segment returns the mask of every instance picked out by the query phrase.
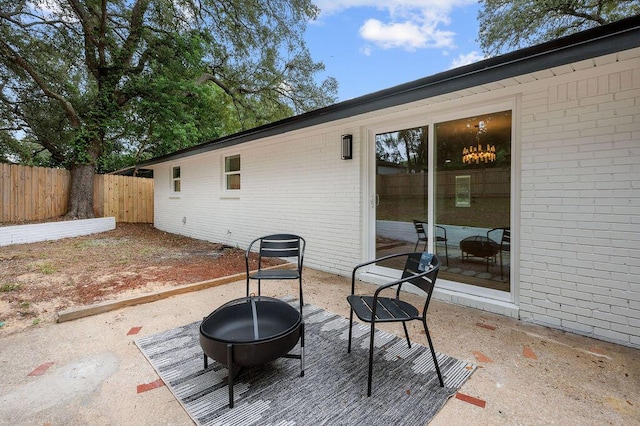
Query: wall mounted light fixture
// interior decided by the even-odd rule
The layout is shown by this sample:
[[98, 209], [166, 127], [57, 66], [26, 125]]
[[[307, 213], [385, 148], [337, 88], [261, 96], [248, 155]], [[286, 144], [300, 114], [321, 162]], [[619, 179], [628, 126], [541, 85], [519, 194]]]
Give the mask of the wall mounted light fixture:
[[348, 134], [349, 135], [342, 135], [342, 157], [340, 157], [344, 160], [351, 159], [353, 158], [352, 147], [353, 149], [352, 143], [353, 139], [352, 135]]

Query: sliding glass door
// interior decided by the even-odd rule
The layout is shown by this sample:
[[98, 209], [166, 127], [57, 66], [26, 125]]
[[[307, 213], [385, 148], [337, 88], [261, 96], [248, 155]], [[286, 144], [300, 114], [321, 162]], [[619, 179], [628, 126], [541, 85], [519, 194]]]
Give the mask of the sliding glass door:
[[[376, 257], [398, 252], [432, 250], [440, 257], [442, 266], [439, 278], [454, 282], [506, 292], [510, 292], [511, 260], [511, 163], [512, 111], [505, 110], [441, 121], [431, 122], [421, 126], [375, 134], [375, 200]], [[386, 264], [388, 268], [401, 269], [402, 265]], [[429, 152], [434, 156], [430, 167]]]

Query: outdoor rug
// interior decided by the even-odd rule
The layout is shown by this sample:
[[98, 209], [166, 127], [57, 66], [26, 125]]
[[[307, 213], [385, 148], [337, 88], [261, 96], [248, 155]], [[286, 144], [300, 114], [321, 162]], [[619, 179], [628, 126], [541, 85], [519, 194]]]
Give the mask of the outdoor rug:
[[[300, 359], [281, 358], [266, 365], [242, 370], [235, 380], [234, 392], [235, 407], [229, 408], [228, 389], [224, 381], [228, 370], [220, 363], [210, 360], [208, 369], [203, 370], [203, 353], [199, 343], [199, 321], [168, 331], [138, 339], [136, 344], [183, 407], [198, 425], [292, 425], [296, 424], [357, 425], [426, 425], [473, 373], [476, 366], [436, 353], [445, 384], [444, 388], [440, 387], [429, 349], [416, 343], [409, 349], [404, 339], [382, 331], [376, 331], [372, 396], [366, 397], [370, 326], [354, 322], [353, 338], [351, 355], [347, 353], [348, 319], [311, 305], [305, 305], [303, 309], [305, 328], [305, 376], [300, 376]], [[300, 353], [299, 343], [290, 353]], [[288, 300], [295, 308], [298, 302]]]

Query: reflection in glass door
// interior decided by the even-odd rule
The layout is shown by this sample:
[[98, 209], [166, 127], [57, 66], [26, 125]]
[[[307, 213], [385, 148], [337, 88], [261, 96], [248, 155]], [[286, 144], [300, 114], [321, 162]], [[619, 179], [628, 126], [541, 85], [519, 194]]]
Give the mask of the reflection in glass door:
[[[426, 221], [428, 209], [427, 188], [427, 170], [428, 126], [395, 131], [376, 135], [375, 141], [376, 145], [376, 258], [394, 253], [415, 251], [417, 238], [413, 220]], [[401, 270], [403, 265], [381, 265]], [[424, 246], [423, 241], [417, 249], [422, 250]]]
[[494, 112], [435, 124], [434, 128], [435, 140], [434, 213], [436, 220], [446, 228], [449, 248], [449, 264], [447, 268], [442, 268], [439, 277], [458, 282], [503, 291], [510, 292], [510, 235], [511, 175], [511, 140], [512, 116], [511, 111]]
[[[506, 292], [510, 291], [511, 262], [510, 255], [511, 155], [512, 111], [502, 111], [433, 124], [434, 144], [433, 206], [429, 205], [428, 137], [430, 128], [426, 126], [376, 134], [376, 257], [399, 252], [428, 250], [427, 238], [430, 233], [434, 240], [434, 248], [442, 263], [439, 277], [447, 280]], [[434, 224], [428, 224], [429, 208], [433, 209]], [[383, 266], [401, 270], [402, 266], [387, 264]]]

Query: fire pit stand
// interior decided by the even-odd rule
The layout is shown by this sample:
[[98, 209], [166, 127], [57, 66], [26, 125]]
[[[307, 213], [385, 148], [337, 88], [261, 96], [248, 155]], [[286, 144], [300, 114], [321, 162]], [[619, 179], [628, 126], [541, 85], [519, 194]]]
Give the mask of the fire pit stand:
[[[227, 366], [228, 372], [229, 404], [230, 409], [234, 406], [233, 388], [234, 380], [241, 368], [265, 364], [282, 357], [301, 359], [301, 377], [304, 376], [304, 325], [300, 312], [284, 301], [266, 296], [252, 296], [233, 300], [219, 307], [203, 320], [200, 327], [200, 343], [204, 353], [204, 368], [208, 368], [208, 357], [213, 359]], [[299, 340], [301, 344], [300, 354], [288, 354], [295, 346]]]

